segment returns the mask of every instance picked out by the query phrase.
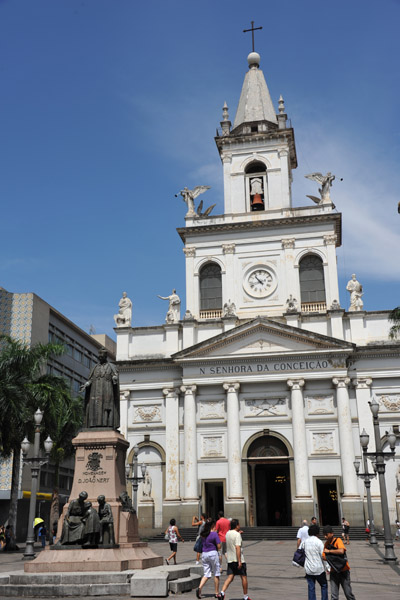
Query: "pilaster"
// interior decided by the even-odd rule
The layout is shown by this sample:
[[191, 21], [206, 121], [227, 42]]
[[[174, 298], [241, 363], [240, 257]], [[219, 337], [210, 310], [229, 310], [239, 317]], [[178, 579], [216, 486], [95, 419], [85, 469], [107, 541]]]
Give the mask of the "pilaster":
[[235, 296], [235, 291], [234, 287], [235, 283], [234, 264], [235, 243], [230, 243], [228, 244], [222, 244], [222, 251], [225, 257], [225, 272], [223, 294], [223, 302], [225, 302], [229, 299], [233, 299]]
[[240, 437], [239, 393], [240, 383], [224, 383], [223, 387], [226, 392], [227, 400], [227, 434], [228, 456], [228, 497], [230, 500], [243, 499], [242, 484], [241, 450]]
[[186, 259], [186, 308], [190, 310], [193, 314], [198, 316], [198, 300], [196, 303], [197, 295], [196, 285], [198, 282], [198, 278], [194, 276], [194, 259], [196, 255], [196, 248], [192, 246], [183, 248]]
[[181, 386], [181, 390], [184, 394], [184, 484], [184, 492], [183, 496], [185, 501], [198, 501], [198, 484], [197, 461], [197, 437], [196, 414], [196, 409], [195, 394], [197, 389], [197, 385], [189, 385], [185, 386]]
[[348, 386], [350, 382], [350, 378], [346, 377], [335, 377], [332, 381], [336, 389], [337, 409], [340, 446], [340, 451], [343, 485], [344, 497], [359, 497], [358, 490], [357, 478], [354, 467], [355, 455], [354, 449], [351, 416], [348, 390]]
[[179, 434], [179, 388], [171, 387], [162, 390], [165, 397], [165, 431], [166, 441], [165, 445], [166, 459], [165, 484], [165, 501], [176, 501], [180, 499], [180, 471], [179, 467], [180, 463]]
[[288, 379], [287, 384], [291, 391], [292, 421], [294, 458], [296, 493], [296, 499], [311, 499], [309, 475], [308, 462], [308, 457], [303, 396], [302, 389], [305, 383], [303, 379]]

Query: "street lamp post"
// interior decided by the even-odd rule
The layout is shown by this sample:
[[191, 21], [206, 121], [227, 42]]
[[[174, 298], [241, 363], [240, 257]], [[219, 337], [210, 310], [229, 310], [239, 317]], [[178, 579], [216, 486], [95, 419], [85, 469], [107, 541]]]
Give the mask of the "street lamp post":
[[[142, 476], [138, 476], [138, 456], [139, 448], [136, 444], [133, 448], [133, 452], [132, 463], [126, 465], [126, 479], [132, 482], [132, 494], [133, 506], [137, 514], [137, 492], [139, 483], [145, 479], [146, 467], [144, 463], [140, 465]], [[132, 472], [132, 476], [130, 476], [130, 472]]]
[[394, 552], [393, 539], [392, 539], [385, 477], [385, 468], [386, 470], [385, 460], [394, 459], [395, 451], [396, 435], [391, 431], [388, 436], [388, 440], [390, 447], [390, 451], [383, 452], [382, 447], [378, 414], [379, 412], [379, 405], [375, 398], [369, 403], [373, 418], [375, 445], [375, 452], [367, 452], [369, 437], [365, 430], [360, 437], [363, 448], [363, 456], [370, 458], [375, 462], [379, 482], [384, 533], [385, 561], [398, 561]]
[[356, 471], [357, 477], [364, 480], [367, 496], [367, 501], [369, 525], [370, 530], [369, 541], [371, 545], [377, 544], [372, 503], [371, 496], [371, 478], [376, 478], [376, 472], [372, 473], [368, 472], [368, 465], [366, 453], [369, 437], [364, 428], [364, 430], [360, 436], [360, 442], [363, 449], [363, 461], [364, 473], [359, 473], [360, 462], [356, 461], [353, 463]]
[[35, 433], [33, 449], [33, 457], [28, 458], [27, 455], [31, 445], [26, 436], [21, 443], [21, 447], [23, 454], [23, 464], [28, 464], [31, 468], [31, 492], [29, 509], [28, 530], [24, 555], [24, 559], [31, 559], [35, 558], [34, 545], [34, 524], [36, 505], [37, 490], [38, 484], [38, 476], [40, 471], [40, 467], [48, 462], [53, 443], [49, 435], [44, 442], [46, 457], [40, 457], [40, 433], [41, 429], [40, 425], [43, 417], [43, 412], [38, 408], [34, 415], [35, 429]]

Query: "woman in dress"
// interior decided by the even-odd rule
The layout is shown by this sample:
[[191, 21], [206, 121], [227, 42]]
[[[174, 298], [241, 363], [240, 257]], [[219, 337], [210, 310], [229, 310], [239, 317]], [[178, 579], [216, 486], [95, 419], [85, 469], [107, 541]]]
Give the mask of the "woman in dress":
[[176, 564], [176, 556], [177, 552], [178, 538], [184, 543], [184, 539], [182, 538], [176, 525], [176, 520], [171, 518], [170, 524], [165, 531], [165, 535], [168, 535], [169, 544], [172, 553], [169, 557], [165, 559], [167, 565], [169, 565], [169, 562], [172, 558], [174, 561], [175, 566]]
[[216, 521], [213, 519], [208, 519], [201, 534], [203, 540], [202, 557], [202, 562], [204, 574], [200, 582], [199, 588], [196, 591], [197, 598], [201, 599], [201, 591], [205, 584], [212, 575], [214, 576], [215, 593], [215, 597], [218, 598], [219, 588], [220, 566], [219, 555], [219, 551], [221, 547], [220, 539], [215, 529]]

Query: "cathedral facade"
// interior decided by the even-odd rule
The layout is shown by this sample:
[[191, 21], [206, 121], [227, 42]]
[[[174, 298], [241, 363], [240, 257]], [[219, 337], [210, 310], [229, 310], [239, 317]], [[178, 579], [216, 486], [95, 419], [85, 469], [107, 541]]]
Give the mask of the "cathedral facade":
[[[292, 525], [316, 515], [321, 524], [338, 525], [343, 515], [354, 525], [363, 525], [367, 518], [363, 481], [358, 479], [353, 462], [363, 460], [359, 436], [364, 429], [370, 435], [369, 450], [375, 449], [370, 400], [378, 401], [383, 448], [388, 449], [388, 430], [394, 429], [398, 457], [386, 463], [386, 479], [391, 522], [400, 516], [400, 345], [389, 341], [388, 312], [364, 312], [362, 288], [355, 275], [349, 280], [350, 306], [341, 307], [337, 271], [336, 248], [341, 245], [341, 214], [336, 211], [329, 193], [334, 176], [315, 173], [310, 176], [321, 186], [311, 206], [292, 207], [292, 173], [297, 165], [294, 132], [288, 122], [282, 97], [276, 114], [260, 64], [260, 56], [254, 52], [248, 56], [249, 63], [233, 125], [226, 106], [215, 141], [221, 159], [224, 184], [224, 214], [214, 215], [195, 207], [196, 196], [207, 188], [181, 191], [188, 208], [184, 227], [178, 229], [186, 262], [186, 312], [180, 311], [180, 299], [174, 290], [164, 325], [136, 328], [121, 319], [117, 326], [117, 364], [120, 374], [121, 400], [121, 429], [132, 447], [139, 446], [138, 461], [147, 465], [146, 492], [143, 483], [139, 488], [139, 520], [145, 528], [163, 528], [173, 516], [184, 527], [202, 510], [214, 517], [219, 510], [247, 525]], [[381, 523], [380, 492], [376, 479], [371, 488], [376, 523]]]

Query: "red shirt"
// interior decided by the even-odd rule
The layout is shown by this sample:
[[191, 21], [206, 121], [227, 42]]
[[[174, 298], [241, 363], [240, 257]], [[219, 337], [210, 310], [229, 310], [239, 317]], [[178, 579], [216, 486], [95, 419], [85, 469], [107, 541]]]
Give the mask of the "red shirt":
[[230, 529], [230, 520], [226, 518], [222, 517], [216, 522], [216, 530], [218, 534], [221, 541], [221, 542], [225, 542], [226, 540], [226, 534]]

